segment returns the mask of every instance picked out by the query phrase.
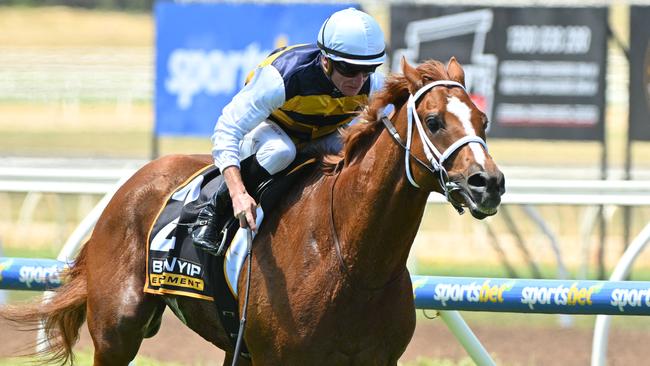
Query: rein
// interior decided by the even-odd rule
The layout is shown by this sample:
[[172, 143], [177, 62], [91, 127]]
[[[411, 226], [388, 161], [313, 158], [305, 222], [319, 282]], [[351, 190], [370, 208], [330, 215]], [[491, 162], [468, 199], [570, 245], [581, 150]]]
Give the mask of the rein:
[[[438, 80], [424, 86], [414, 94], [410, 94], [406, 105], [407, 109], [407, 135], [405, 143], [393, 123], [387, 116], [383, 116], [381, 120], [388, 131], [395, 141], [405, 152], [405, 164], [406, 176], [414, 188], [420, 188], [411, 174], [410, 159], [414, 160], [424, 168], [436, 177], [448, 202], [461, 214], [465, 212], [463, 204], [452, 197], [452, 192], [457, 192], [467, 198], [462, 188], [455, 182], [450, 181], [444, 163], [450, 156], [463, 146], [473, 142], [479, 143], [487, 152], [487, 144], [478, 136], [466, 135], [457, 140], [441, 153], [425, 133], [420, 118], [416, 112], [415, 102], [435, 86], [459, 87], [465, 90], [463, 84], [450, 80]], [[342, 251], [334, 220], [334, 189], [342, 170], [338, 170], [332, 184], [330, 195], [330, 225], [334, 242], [334, 248], [341, 268], [353, 287], [355, 283], [345, 262]], [[413, 127], [414, 123], [418, 130], [424, 151], [429, 163], [423, 161], [411, 153], [411, 144], [413, 140]], [[401, 271], [383, 285], [375, 287], [369, 287], [361, 286], [360, 289], [367, 291], [376, 291], [385, 288], [400, 278], [406, 270], [405, 266]]]
[[[457, 192], [469, 200], [463, 189], [455, 182], [450, 181], [444, 163], [450, 156], [466, 144], [473, 143], [479, 143], [488, 151], [486, 143], [481, 137], [467, 135], [457, 140], [441, 153], [425, 133], [422, 123], [416, 112], [416, 101], [435, 86], [459, 87], [465, 90], [464, 86], [457, 82], [449, 80], [441, 80], [432, 82], [422, 87], [414, 94], [410, 95], [407, 104], [407, 138], [405, 143], [392, 122], [387, 116], [383, 116], [381, 120], [397, 144], [405, 150], [405, 171], [410, 184], [417, 188], [421, 188], [415, 181], [410, 170], [410, 159], [414, 160], [421, 166], [436, 177], [448, 202], [456, 209], [459, 214], [464, 214], [463, 204], [452, 197], [452, 192]], [[338, 170], [332, 184], [330, 195], [330, 225], [337, 257], [340, 266], [352, 286], [356, 287], [342, 254], [341, 245], [336, 229], [334, 218], [334, 192], [341, 170]], [[411, 153], [411, 148], [414, 123], [418, 131], [425, 154], [429, 162], [428, 164]], [[385, 288], [400, 278], [406, 270], [405, 266], [402, 270], [384, 284], [377, 287], [368, 287], [362, 286], [358, 288], [367, 291], [376, 291]]]
[[[418, 90], [415, 94], [409, 95], [407, 103], [407, 136], [405, 144], [394, 125], [387, 116], [380, 118], [393, 138], [405, 151], [405, 171], [410, 184], [416, 188], [420, 188], [411, 174], [410, 165], [410, 159], [414, 159], [418, 163], [424, 168], [435, 175], [444, 194], [448, 202], [456, 209], [459, 214], [463, 214], [464, 210], [461, 202], [453, 198], [452, 193], [457, 192], [462, 195], [467, 199], [466, 195], [460, 186], [455, 182], [450, 181], [444, 163], [450, 156], [466, 144], [473, 143], [480, 143], [487, 152], [488, 150], [487, 145], [481, 137], [474, 135], [467, 135], [457, 140], [441, 153], [440, 152], [426, 134], [416, 111], [416, 102], [420, 98], [435, 86], [459, 87], [465, 90], [464, 86], [456, 81], [448, 80], [438, 80], [425, 85]], [[425, 163], [411, 153], [411, 148], [413, 133], [413, 125], [415, 125], [421, 140], [423, 148], [429, 164]]]

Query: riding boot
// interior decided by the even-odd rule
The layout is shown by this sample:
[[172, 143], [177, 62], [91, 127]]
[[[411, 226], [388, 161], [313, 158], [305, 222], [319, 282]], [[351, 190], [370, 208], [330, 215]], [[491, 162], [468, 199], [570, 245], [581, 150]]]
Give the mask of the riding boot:
[[196, 223], [191, 235], [195, 246], [210, 253], [215, 254], [218, 252], [220, 244], [219, 239], [220, 222], [224, 220], [223, 210], [231, 206], [229, 192], [224, 179], [210, 200], [199, 212]]
[[261, 166], [255, 155], [252, 156], [241, 161], [240, 166], [243, 182], [247, 191], [253, 198], [257, 201], [262, 191], [266, 189], [270, 184], [273, 181], [272, 176], [263, 166]]
[[[225, 235], [220, 231], [228, 218], [233, 215], [231, 209], [232, 203], [228, 190], [224, 180], [211, 199], [208, 203], [199, 213], [195, 227], [192, 232], [192, 237], [194, 245], [214, 255], [220, 255], [224, 248], [221, 248], [221, 236]], [[257, 200], [260, 192], [266, 188], [272, 180], [270, 175], [265, 168], [261, 166], [254, 155], [241, 161], [240, 168], [242, 179], [247, 191]]]

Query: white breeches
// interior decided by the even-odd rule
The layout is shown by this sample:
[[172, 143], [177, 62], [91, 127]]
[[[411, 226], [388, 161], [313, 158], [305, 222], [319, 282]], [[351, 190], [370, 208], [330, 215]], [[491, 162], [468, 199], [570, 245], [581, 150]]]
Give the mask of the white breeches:
[[[266, 169], [269, 174], [275, 174], [286, 168], [295, 159], [297, 152], [296, 146], [288, 135], [275, 123], [269, 120], [265, 120], [247, 134], [245, 135], [240, 144], [240, 161], [254, 154], [255, 154], [260, 165]], [[310, 142], [305, 146], [300, 150], [306, 152], [318, 151], [329, 153], [338, 153], [342, 147], [342, 143], [339, 132], [336, 132], [331, 134]]]

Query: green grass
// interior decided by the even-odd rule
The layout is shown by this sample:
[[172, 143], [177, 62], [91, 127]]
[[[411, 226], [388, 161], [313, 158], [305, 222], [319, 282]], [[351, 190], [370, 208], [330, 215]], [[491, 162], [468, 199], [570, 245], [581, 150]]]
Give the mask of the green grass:
[[[163, 362], [150, 358], [138, 356], [134, 361], [137, 366], [192, 366], [180, 363]], [[0, 366], [28, 366], [33, 365], [39, 360], [36, 358], [31, 358], [27, 357], [25, 358], [12, 358], [0, 359]], [[75, 351], [75, 365], [84, 366], [93, 364], [93, 360], [92, 351], [84, 350], [82, 351]], [[199, 364], [193, 366], [200, 366]]]
[[95, 47], [99, 45], [106, 47], [151, 47], [154, 39], [153, 15], [103, 10], [91, 10], [59, 6], [27, 7], [14, 7], [0, 6], [0, 31], [0, 42], [3, 46], [28, 47]]
[[[0, 102], [0, 156], [32, 156], [132, 158], [147, 159], [151, 157], [153, 138], [153, 119], [151, 102], [135, 102], [124, 109], [109, 100], [100, 102], [81, 103], [70, 108], [54, 101], [43, 103], [25, 101], [16, 103]], [[158, 137], [160, 154], [179, 153], [209, 153], [211, 149], [211, 140], [207, 137]]]
[[[502, 327], [506, 324], [512, 327], [555, 328], [559, 327], [558, 314], [516, 313], [460, 311], [461, 315], [471, 328], [476, 325], [487, 326]], [[650, 325], [650, 318], [643, 316], [611, 316], [612, 321], [611, 324], [612, 328], [646, 331]], [[577, 329], [592, 330], [596, 319], [596, 315], [570, 315], [574, 325]], [[436, 313], [430, 309], [425, 312], [418, 310], [417, 315], [419, 322], [426, 322]]]
[[83, 131], [77, 132], [66, 132], [53, 134], [49, 131], [32, 132], [28, 133], [10, 131], [12, 132], [3, 132], [0, 141], [4, 151], [16, 156], [43, 156], [51, 154], [51, 156], [88, 157], [100, 157], [104, 156], [121, 157], [145, 157], [150, 147], [151, 136], [145, 132], [124, 132], [116, 131], [108, 135], [102, 132]]
[[26, 247], [8, 246], [3, 248], [3, 256], [8, 257], [40, 258], [46, 258], [55, 259], [58, 255], [60, 248], [48, 247]]
[[457, 361], [446, 359], [442, 359], [434, 360], [426, 358], [419, 358], [413, 362], [403, 363], [399, 363], [400, 366], [470, 366], [475, 365], [473, 361], [469, 358], [465, 358], [459, 361]]
[[[497, 263], [485, 263], [476, 261], [472, 262], [462, 263], [436, 262], [418, 262], [417, 274], [421, 275], [459, 277], [477, 277], [500, 278], [511, 278], [504, 267]], [[629, 280], [636, 281], [650, 281], [650, 268], [646, 266], [637, 266], [637, 268], [633, 267]], [[543, 279], [558, 279], [557, 266], [553, 264], [542, 263], [538, 263], [538, 267], [541, 273]], [[523, 264], [518, 264], [513, 267], [519, 278], [532, 278], [532, 273], [531, 268]], [[570, 267], [567, 269], [569, 279], [576, 279], [578, 275], [578, 268]], [[588, 274], [586, 280], [597, 280], [597, 274], [592, 268]]]
[[[457, 362], [449, 359], [440, 359], [436, 360], [425, 358], [418, 358], [415, 362], [399, 363], [400, 366], [470, 366], [475, 364], [468, 357]], [[150, 358], [142, 357], [137, 357], [134, 363], [138, 366], [201, 366], [204, 364], [196, 364], [190, 365], [179, 363], [158, 361]], [[26, 366], [30, 365], [38, 359], [22, 358], [10, 358], [8, 359], [0, 359], [0, 366]], [[86, 351], [76, 352], [75, 364], [81, 366], [92, 365], [92, 352]]]

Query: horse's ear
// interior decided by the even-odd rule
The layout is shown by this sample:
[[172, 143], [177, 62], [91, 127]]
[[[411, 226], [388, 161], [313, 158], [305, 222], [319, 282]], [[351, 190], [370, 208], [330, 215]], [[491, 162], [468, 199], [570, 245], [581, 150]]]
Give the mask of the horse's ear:
[[461, 66], [459, 62], [457, 61], [455, 57], [452, 56], [448, 62], [447, 67], [447, 72], [451, 79], [460, 83], [463, 85], [465, 85], [464, 71]]
[[417, 70], [408, 63], [404, 56], [403, 56], [401, 60], [401, 67], [404, 75], [408, 82], [408, 86], [410, 94], [414, 94], [423, 86], [422, 81], [420, 75]]

